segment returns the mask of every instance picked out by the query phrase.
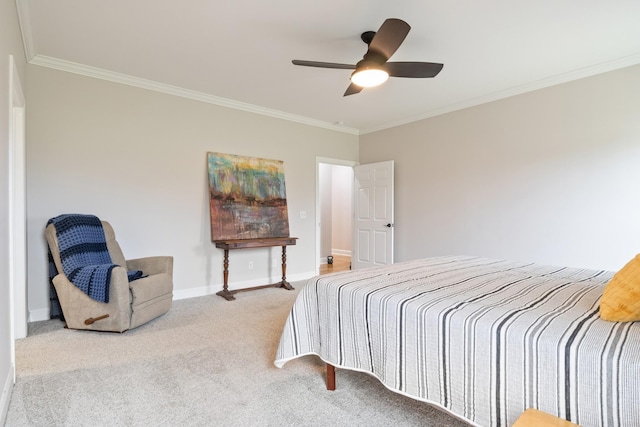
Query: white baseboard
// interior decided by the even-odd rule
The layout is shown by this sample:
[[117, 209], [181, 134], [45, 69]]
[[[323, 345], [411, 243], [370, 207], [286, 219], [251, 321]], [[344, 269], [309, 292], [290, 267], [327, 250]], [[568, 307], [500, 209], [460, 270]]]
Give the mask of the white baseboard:
[[339, 249], [332, 249], [332, 254], [334, 255], [351, 256], [352, 252], [351, 250]]
[[[352, 255], [352, 251], [351, 250], [333, 249], [332, 250], [332, 255], [350, 256]], [[328, 261], [326, 256], [322, 257], [320, 257], [319, 264], [322, 265], [328, 264]]]
[[14, 372], [15, 366], [11, 365], [0, 396], [0, 425], [5, 425], [7, 415], [12, 392], [14, 384]]
[[[174, 289], [173, 294], [173, 300], [177, 300], [203, 296], [215, 294], [223, 288], [222, 282], [213, 286], [203, 286], [186, 289]], [[254, 279], [249, 281], [237, 282], [233, 282], [229, 283], [230, 290], [247, 288], [266, 284], [279, 282], [281, 279], [281, 275], [276, 277], [272, 277], [265, 279]], [[37, 310], [33, 310], [29, 312], [29, 322], [49, 320], [49, 309], [41, 309]], [[301, 273], [287, 277], [288, 282], [303, 280], [313, 277], [317, 274], [313, 272]]]
[[28, 321], [31, 322], [46, 320], [49, 320], [50, 316], [50, 311], [47, 307], [46, 309], [30, 310], [29, 313]]

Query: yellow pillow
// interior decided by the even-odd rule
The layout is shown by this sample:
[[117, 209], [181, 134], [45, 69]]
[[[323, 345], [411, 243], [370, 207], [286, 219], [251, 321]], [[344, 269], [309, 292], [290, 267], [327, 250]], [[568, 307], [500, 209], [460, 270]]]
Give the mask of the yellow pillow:
[[600, 316], [603, 320], [623, 322], [640, 320], [640, 254], [638, 254], [621, 269], [617, 272], [605, 287], [600, 303]]

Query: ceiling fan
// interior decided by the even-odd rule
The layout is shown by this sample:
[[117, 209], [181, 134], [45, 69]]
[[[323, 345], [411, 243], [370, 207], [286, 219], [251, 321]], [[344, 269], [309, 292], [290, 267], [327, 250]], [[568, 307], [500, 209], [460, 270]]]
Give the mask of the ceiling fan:
[[354, 69], [351, 78], [351, 82], [343, 96], [346, 96], [359, 93], [365, 87], [376, 86], [386, 81], [388, 77], [425, 78], [435, 77], [443, 69], [443, 64], [426, 62], [388, 62], [389, 58], [395, 53], [406, 37], [411, 27], [403, 20], [391, 18], [385, 20], [377, 32], [369, 31], [362, 33], [361, 39], [368, 45], [368, 49], [363, 58], [356, 65], [302, 60], [291, 60], [294, 65], [324, 68], [341, 69]]

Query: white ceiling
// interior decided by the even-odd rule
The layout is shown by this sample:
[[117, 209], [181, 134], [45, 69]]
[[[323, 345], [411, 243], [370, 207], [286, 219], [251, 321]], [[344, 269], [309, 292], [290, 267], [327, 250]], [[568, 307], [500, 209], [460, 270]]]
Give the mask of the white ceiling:
[[[211, 102], [357, 133], [365, 133], [598, 73], [640, 63], [640, 0], [542, 0], [528, 1], [502, 0], [392, 0], [230, 0], [17, 0], [27, 56], [33, 63], [152, 88]], [[349, 83], [350, 71], [293, 66], [290, 60], [298, 59], [355, 64], [367, 50], [359, 36], [363, 31], [376, 30], [386, 18], [402, 18], [413, 28], [391, 60], [440, 62], [445, 64], [441, 73], [433, 79], [390, 78], [384, 85], [347, 97], [342, 96]]]

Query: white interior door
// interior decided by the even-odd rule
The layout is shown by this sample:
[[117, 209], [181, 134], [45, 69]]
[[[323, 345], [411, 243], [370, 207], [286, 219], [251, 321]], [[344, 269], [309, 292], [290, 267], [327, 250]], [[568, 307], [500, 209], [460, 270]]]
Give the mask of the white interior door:
[[352, 268], [357, 269], [389, 264], [393, 264], [394, 256], [393, 252], [394, 240], [394, 161], [376, 163], [356, 166], [354, 170], [354, 212]]

